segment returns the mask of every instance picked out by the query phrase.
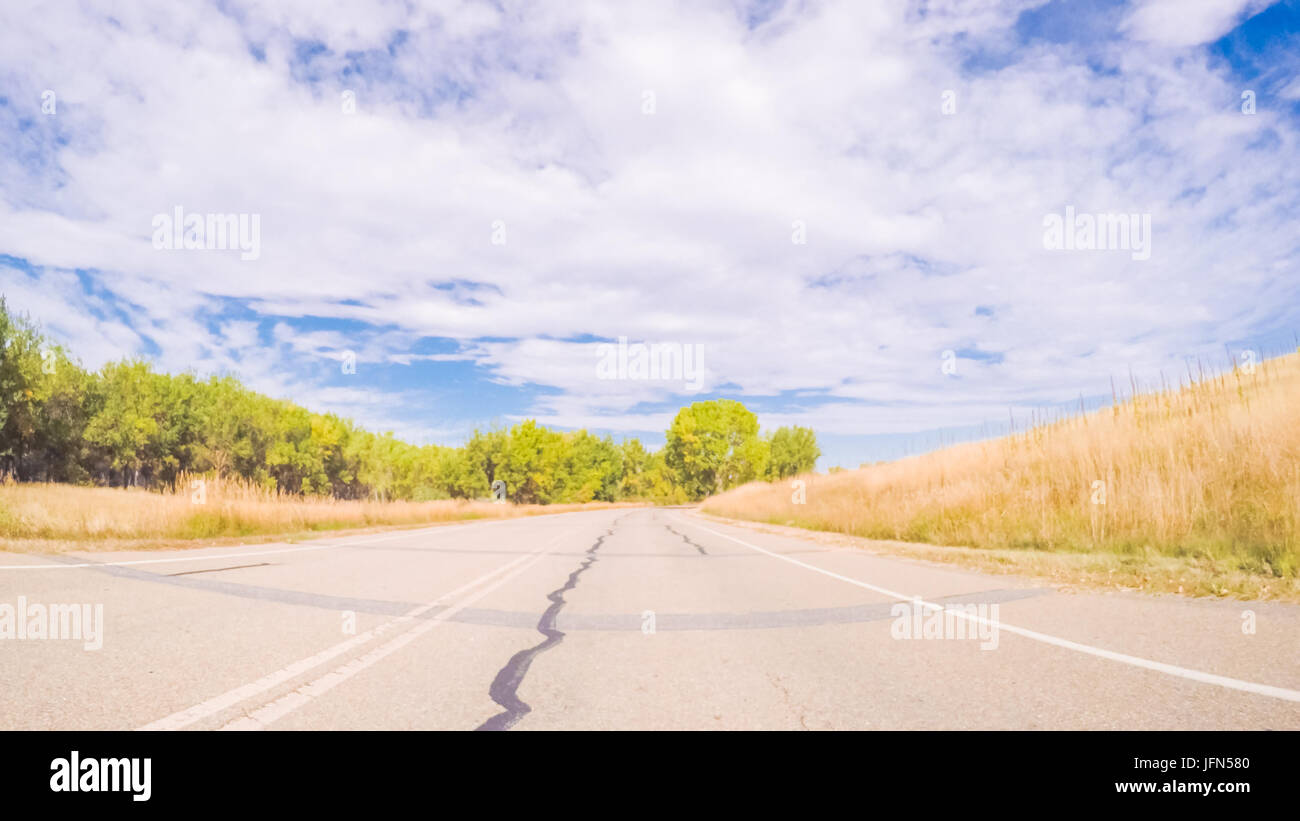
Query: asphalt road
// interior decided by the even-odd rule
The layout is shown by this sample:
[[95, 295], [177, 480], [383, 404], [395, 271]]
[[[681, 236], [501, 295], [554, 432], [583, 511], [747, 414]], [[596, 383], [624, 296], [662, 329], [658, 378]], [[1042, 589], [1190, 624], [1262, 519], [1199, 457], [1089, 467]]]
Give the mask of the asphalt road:
[[619, 509], [457, 525], [301, 543], [162, 552], [65, 554], [58, 557], [0, 553], [0, 621], [4, 605], [102, 605], [102, 648], [82, 639], [0, 638], [0, 729], [981, 729], [1300, 729], [1300, 607], [1288, 604], [1192, 600], [1124, 594], [1065, 593], [1027, 580], [955, 570], [718, 523], [687, 510]]

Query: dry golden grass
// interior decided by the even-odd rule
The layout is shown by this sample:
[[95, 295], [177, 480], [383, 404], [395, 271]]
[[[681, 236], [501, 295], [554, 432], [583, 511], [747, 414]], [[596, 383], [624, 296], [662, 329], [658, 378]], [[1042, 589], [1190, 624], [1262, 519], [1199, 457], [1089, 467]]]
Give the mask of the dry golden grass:
[[1073, 552], [1093, 566], [1128, 564], [1127, 580], [1151, 571], [1161, 577], [1157, 589], [1177, 589], [1177, 576], [1194, 570], [1196, 592], [1223, 592], [1214, 580], [1253, 578], [1259, 583], [1233, 589], [1268, 590], [1270, 578], [1275, 589], [1295, 590], [1300, 568], [1297, 522], [1300, 518], [1300, 353], [1255, 364], [1253, 374], [1239, 368], [1180, 388], [1138, 395], [1113, 407], [1040, 426], [1004, 438], [960, 445], [920, 456], [829, 475], [806, 475], [806, 504], [793, 504], [790, 482], [749, 484], [705, 501], [704, 510], [717, 515], [881, 539], [996, 550], [1003, 557], [1029, 551]]
[[[412, 526], [482, 518], [507, 518], [614, 506], [598, 503], [583, 505], [519, 505], [457, 500], [417, 502], [352, 501], [281, 495], [241, 483], [218, 482], [207, 478], [202, 503], [195, 502], [192, 490], [170, 493], [50, 484], [0, 484], [0, 550], [116, 549], [164, 546], [195, 540], [218, 542], [253, 537], [309, 535], [314, 532], [394, 526]], [[190, 488], [189, 480], [180, 483], [181, 488]]]

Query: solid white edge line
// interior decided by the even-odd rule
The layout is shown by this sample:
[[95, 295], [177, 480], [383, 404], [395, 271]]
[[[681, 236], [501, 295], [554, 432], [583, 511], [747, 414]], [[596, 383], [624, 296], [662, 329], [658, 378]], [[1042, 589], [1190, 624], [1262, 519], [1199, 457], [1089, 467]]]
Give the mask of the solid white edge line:
[[995, 624], [989, 620], [938, 604], [925, 601], [917, 596], [909, 596], [827, 570], [757, 546], [695, 522], [677, 518], [683, 522], [720, 537], [732, 541], [769, 556], [901, 601], [916, 602], [927, 609], [944, 611], [957, 617], [983, 624], [1040, 642], [1202, 683], [1209, 684], [1289, 701], [1300, 702], [1300, 691], [1241, 680], [1120, 653], [1010, 625], [1000, 621]]

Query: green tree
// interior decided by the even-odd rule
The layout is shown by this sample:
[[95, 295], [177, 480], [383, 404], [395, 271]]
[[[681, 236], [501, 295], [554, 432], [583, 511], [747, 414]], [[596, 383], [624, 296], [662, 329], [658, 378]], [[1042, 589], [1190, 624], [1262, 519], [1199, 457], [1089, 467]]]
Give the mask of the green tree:
[[28, 317], [11, 315], [4, 300], [0, 296], [0, 456], [4, 472], [21, 480], [42, 478], [41, 450], [46, 431], [45, 405], [55, 396], [59, 371], [72, 366], [60, 348], [52, 347], [34, 323]]
[[490, 490], [488, 475], [476, 458], [472, 458], [469, 447], [447, 448], [438, 455], [440, 478], [451, 498], [472, 499], [486, 496]]
[[584, 430], [580, 430], [563, 436], [556, 494], [552, 500], [573, 503], [583, 503], [591, 501], [613, 501], [618, 498], [623, 466], [622, 454], [610, 437], [600, 438]]
[[768, 458], [768, 442], [758, 437], [758, 418], [738, 401], [721, 399], [694, 403], [678, 412], [666, 434], [665, 461], [675, 484], [682, 488], [689, 499], [697, 499], [758, 478], [764, 474]]
[[507, 457], [509, 432], [504, 430], [493, 430], [485, 432], [476, 430], [464, 447], [464, 456], [468, 473], [464, 487], [472, 493], [466, 493], [466, 498], [475, 498], [488, 495], [492, 482], [499, 478], [504, 478], [500, 474]]
[[86, 443], [98, 449], [110, 472], [110, 484], [115, 476], [120, 484], [132, 486], [147, 483], [155, 467], [160, 435], [159, 419], [163, 414], [162, 398], [158, 392], [158, 383], [148, 363], [141, 360], [125, 360], [107, 365], [99, 372], [103, 399], [97, 411], [87, 424], [85, 432]]
[[622, 498], [649, 499], [651, 482], [650, 470], [653, 457], [637, 438], [625, 440], [619, 447], [619, 456], [621, 462], [619, 496]]
[[767, 467], [767, 475], [769, 479], [781, 479], [812, 471], [821, 454], [816, 439], [815, 433], [809, 428], [795, 426], [778, 428], [769, 438], [770, 458]]
[[510, 500], [526, 504], [552, 502], [560, 485], [560, 472], [565, 449], [564, 437], [559, 433], [540, 426], [533, 420], [526, 420], [509, 430], [503, 459], [492, 475], [506, 482]]

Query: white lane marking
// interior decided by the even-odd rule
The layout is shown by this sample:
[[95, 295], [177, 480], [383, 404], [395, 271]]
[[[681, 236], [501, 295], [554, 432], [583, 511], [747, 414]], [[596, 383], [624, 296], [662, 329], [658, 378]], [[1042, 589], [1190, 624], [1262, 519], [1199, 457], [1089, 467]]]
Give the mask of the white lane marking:
[[176, 730], [235, 705], [244, 700], [269, 690], [346, 652], [385, 634], [398, 625], [407, 624], [444, 601], [483, 583], [525, 561], [545, 554], [540, 550], [526, 553], [479, 577], [374, 628], [298, 661], [254, 681], [138, 728], [142, 730]]
[[839, 580], [906, 602], [918, 601], [926, 609], [945, 611], [955, 616], [1048, 644], [1158, 672], [1199, 682], [1300, 703], [1300, 691], [1226, 677], [1116, 652], [999, 622], [995, 624], [987, 619], [969, 614], [959, 609], [952, 609], [836, 573], [757, 546], [694, 522], [682, 520], [686, 523], [764, 554]]
[[[371, 544], [405, 537], [435, 534], [441, 531], [514, 523], [535, 517], [516, 517], [516, 518], [419, 528], [379, 537], [360, 536], [351, 541], [317, 544], [303, 547], [191, 556], [139, 560], [35, 565], [0, 565], [0, 570], [31, 570], [89, 568], [197, 561], [321, 550]], [[545, 514], [555, 516], [567, 514]]]
[[562, 538], [551, 540], [546, 549], [525, 555], [531, 560], [479, 591], [461, 600], [456, 604], [400, 634], [386, 643], [320, 677], [308, 682], [279, 698], [240, 718], [231, 721], [218, 729], [236, 731], [253, 731], [266, 729], [270, 724], [302, 707], [395, 652], [526, 571], [550, 554]]

